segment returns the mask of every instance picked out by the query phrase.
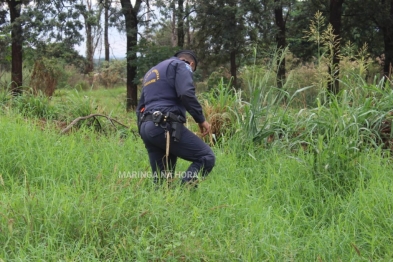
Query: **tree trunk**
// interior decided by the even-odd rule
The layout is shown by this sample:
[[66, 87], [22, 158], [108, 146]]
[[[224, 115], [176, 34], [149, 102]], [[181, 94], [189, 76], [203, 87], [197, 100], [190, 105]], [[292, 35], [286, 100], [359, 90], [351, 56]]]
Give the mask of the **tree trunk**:
[[105, 61], [109, 62], [110, 58], [109, 55], [109, 46], [110, 48], [109, 41], [109, 36], [108, 38], [109, 32], [109, 12], [110, 2], [109, 0], [105, 0], [104, 13], [104, 39], [105, 57]]
[[93, 26], [89, 21], [89, 16], [91, 16], [90, 12], [92, 11], [92, 4], [91, 0], [86, 0], [86, 4], [87, 10], [88, 12], [83, 14], [84, 18], [85, 27], [86, 35], [86, 57], [87, 63], [85, 67], [85, 74], [89, 74], [89, 73], [93, 72], [94, 68], [94, 60], [93, 62], [94, 50], [95, 48], [93, 43], [94, 39], [93, 32]]
[[11, 74], [11, 91], [13, 95], [18, 95], [22, 93], [22, 89], [21, 88], [23, 79], [22, 70], [22, 65], [23, 59], [22, 55], [23, 35], [22, 27], [21, 22], [17, 21], [20, 16], [21, 12], [21, 2], [16, 0], [11, 0], [7, 2], [9, 7], [12, 27], [12, 31], [11, 35], [12, 41], [12, 51]]
[[233, 85], [236, 89], [238, 87], [237, 84], [237, 73], [236, 56], [236, 51], [234, 50], [233, 49], [230, 53], [230, 64], [231, 76], [233, 80]]
[[189, 48], [191, 45], [191, 33], [190, 31], [191, 29], [189, 16], [190, 10], [189, 12], [190, 8], [189, 5], [188, 0], [186, 2], [186, 15], [187, 13], [186, 20], [186, 24], [187, 40], [187, 47]]
[[86, 40], [86, 58], [87, 62], [84, 73], [87, 74], [91, 73], [94, 69], [93, 56], [93, 42], [92, 29], [92, 25], [87, 22], [87, 16], [85, 22]]
[[[276, 39], [277, 45], [278, 50], [284, 50], [286, 45], [286, 29], [285, 22], [283, 16], [283, 11], [282, 6], [280, 0], [275, 0], [276, 5], [274, 10], [275, 16], [275, 21], [277, 28], [278, 26], [278, 31], [276, 35]], [[285, 80], [285, 76], [286, 72], [285, 67], [285, 57], [280, 61], [279, 59], [277, 62], [277, 85], [280, 89], [282, 87]]]
[[176, 23], [176, 11], [175, 2], [176, 1], [172, 0], [171, 6], [172, 10], [172, 14], [171, 29], [171, 33], [172, 47], [175, 47], [177, 44]]
[[127, 40], [127, 96], [126, 107], [127, 111], [129, 111], [136, 108], [137, 104], [137, 86], [136, 81], [137, 69], [135, 61], [137, 57], [136, 50], [137, 45], [138, 27], [138, 14], [142, 0], [136, 0], [133, 8], [130, 0], [121, 0], [122, 9], [125, 19], [126, 24]]
[[341, 21], [342, 7], [344, 0], [330, 0], [330, 13], [329, 22], [332, 26], [334, 35], [335, 35], [335, 40], [338, 42], [334, 44], [332, 59], [332, 63], [329, 67], [329, 74], [331, 77], [328, 84], [328, 91], [333, 94], [338, 94], [339, 90], [339, 70], [340, 72], [339, 65], [340, 59], [339, 55], [340, 49], [340, 39]]
[[393, 0], [390, 0], [389, 17], [388, 19], [389, 23], [387, 24], [382, 28], [384, 40], [384, 51], [385, 55], [384, 66], [384, 76], [385, 76], [390, 79], [391, 78], [393, 62], [393, 19]]
[[177, 20], [177, 46], [182, 48], [183, 50], [184, 42], [184, 35], [185, 37], [184, 30], [184, 15], [183, 0], [178, 0]]

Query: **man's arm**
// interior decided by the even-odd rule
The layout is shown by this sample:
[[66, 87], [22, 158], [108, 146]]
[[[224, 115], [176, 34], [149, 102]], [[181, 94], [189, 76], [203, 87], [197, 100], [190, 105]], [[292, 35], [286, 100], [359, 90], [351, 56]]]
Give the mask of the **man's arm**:
[[182, 103], [185, 107], [186, 109], [197, 123], [202, 123], [205, 121], [205, 117], [204, 117], [202, 108], [195, 95], [189, 94], [185, 94], [180, 96]]
[[186, 109], [197, 123], [201, 123], [205, 122], [205, 116], [204, 118], [202, 107], [196, 97], [195, 92], [195, 88], [193, 83], [192, 74], [186, 67], [184, 62], [180, 62], [176, 68], [176, 72], [175, 85], [176, 91], [181, 100], [182, 103]]

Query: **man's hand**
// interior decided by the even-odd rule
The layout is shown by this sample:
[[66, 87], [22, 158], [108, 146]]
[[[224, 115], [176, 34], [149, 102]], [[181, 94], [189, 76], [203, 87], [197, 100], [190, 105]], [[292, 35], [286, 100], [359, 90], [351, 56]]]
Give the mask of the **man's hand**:
[[205, 136], [210, 133], [211, 129], [211, 125], [206, 121], [202, 122], [204, 123], [198, 123], [199, 129], [200, 127], [200, 131], [202, 134], [202, 136]]

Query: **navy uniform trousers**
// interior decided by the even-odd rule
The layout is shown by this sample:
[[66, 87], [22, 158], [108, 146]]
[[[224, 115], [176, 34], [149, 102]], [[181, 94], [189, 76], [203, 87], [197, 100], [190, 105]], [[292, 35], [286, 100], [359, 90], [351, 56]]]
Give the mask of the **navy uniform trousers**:
[[215, 156], [212, 150], [205, 142], [192, 132], [185, 127], [182, 128], [182, 133], [180, 141], [175, 141], [173, 137], [170, 138], [170, 145], [168, 161], [170, 167], [166, 170], [166, 146], [165, 127], [170, 131], [170, 124], [164, 124], [164, 126], [156, 125], [151, 121], [141, 123], [140, 133], [148, 153], [153, 174], [157, 175], [154, 180], [154, 182], [158, 182], [162, 178], [166, 178], [165, 170], [172, 172], [174, 175], [176, 163], [178, 157], [185, 160], [192, 162], [186, 172], [181, 173], [182, 177], [182, 183], [185, 183], [196, 180], [198, 175], [202, 175], [203, 177], [210, 173], [215, 164]]

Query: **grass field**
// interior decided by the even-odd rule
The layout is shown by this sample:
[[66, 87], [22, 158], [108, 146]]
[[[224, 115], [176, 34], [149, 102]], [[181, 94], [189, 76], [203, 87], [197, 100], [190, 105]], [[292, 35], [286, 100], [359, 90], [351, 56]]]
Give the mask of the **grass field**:
[[[64, 135], [53, 121], [43, 121], [39, 118], [31, 118], [4, 107], [0, 117], [0, 253], [0, 261], [393, 261], [393, 169], [390, 154], [380, 148], [359, 151], [354, 158], [332, 153], [319, 158], [305, 151], [243, 142], [235, 138], [213, 148], [217, 158], [216, 166], [207, 179], [201, 182], [197, 190], [189, 190], [178, 187], [156, 189], [149, 177], [142, 177], [150, 172], [147, 154], [141, 139], [131, 133], [117, 132], [100, 133], [86, 126]], [[88, 104], [84, 113], [104, 113], [135, 129], [134, 114], [124, 112], [123, 89], [101, 89], [82, 92], [60, 92], [50, 103], [69, 103], [64, 107], [52, 111], [66, 119], [71, 106], [67, 98], [72, 97], [74, 103]], [[332, 163], [331, 158], [342, 158], [341, 172], [337, 169], [329, 170], [329, 166], [320, 162]], [[187, 169], [188, 163], [180, 160], [177, 168], [179, 172]], [[341, 184], [346, 180], [337, 176], [347, 176], [351, 183]], [[78, 115], [68, 116], [68, 121]]]

